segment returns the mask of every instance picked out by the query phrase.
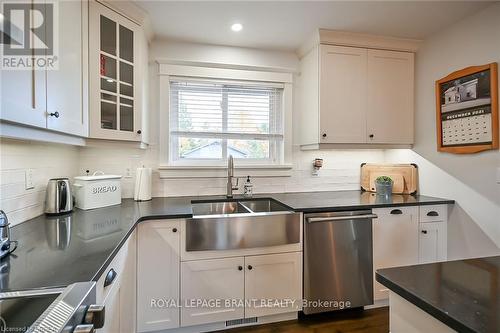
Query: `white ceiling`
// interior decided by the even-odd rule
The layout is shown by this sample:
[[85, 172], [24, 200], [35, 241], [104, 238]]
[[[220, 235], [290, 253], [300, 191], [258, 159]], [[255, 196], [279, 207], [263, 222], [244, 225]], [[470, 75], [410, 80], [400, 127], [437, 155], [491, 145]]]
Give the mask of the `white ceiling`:
[[[487, 6], [492, 2], [469, 1], [390, 1], [386, 2], [370, 1], [326, 1], [322, 2], [310, 1], [204, 1], [197, 2], [183, 1], [135, 0], [138, 5], [149, 13], [155, 37], [202, 43], [273, 49], [294, 50], [310, 36], [315, 29], [322, 28], [412, 38], [423, 39], [445, 27]], [[242, 23], [244, 27], [242, 31], [237, 33], [230, 31], [230, 25], [236, 22]]]

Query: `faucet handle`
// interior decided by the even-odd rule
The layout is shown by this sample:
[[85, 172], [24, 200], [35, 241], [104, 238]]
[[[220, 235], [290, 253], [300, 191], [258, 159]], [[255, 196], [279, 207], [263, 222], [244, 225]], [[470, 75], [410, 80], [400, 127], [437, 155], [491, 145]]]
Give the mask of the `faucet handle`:
[[234, 177], [236, 178], [236, 184], [237, 185], [233, 186], [233, 190], [238, 190], [239, 178], [238, 177]]
[[0, 210], [0, 227], [4, 227], [9, 225], [8, 219], [7, 216], [3, 210]]

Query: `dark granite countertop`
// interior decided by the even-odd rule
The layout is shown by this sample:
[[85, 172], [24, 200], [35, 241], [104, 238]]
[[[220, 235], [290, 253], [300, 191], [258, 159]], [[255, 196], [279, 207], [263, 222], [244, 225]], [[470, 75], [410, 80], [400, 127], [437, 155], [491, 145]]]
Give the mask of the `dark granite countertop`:
[[500, 331], [500, 256], [479, 258], [384, 269], [378, 270], [376, 274], [376, 280], [394, 292], [458, 332], [482, 332], [495, 333]]
[[[84, 211], [77, 209], [65, 216], [53, 217], [42, 215], [13, 227], [11, 231], [11, 239], [19, 241], [19, 246], [13, 254], [0, 261], [0, 292], [66, 286], [75, 282], [97, 280], [138, 222], [150, 219], [177, 218], [192, 217], [191, 200], [226, 200], [224, 196], [206, 197], [191, 197], [157, 198], [147, 202], [135, 202], [131, 199], [124, 199], [120, 205]], [[256, 194], [254, 198], [272, 198], [297, 211], [308, 212], [360, 209], [407, 205], [452, 204], [453, 200], [440, 199], [425, 196], [393, 195], [390, 200], [383, 200], [371, 193], [356, 191], [339, 191], [335, 192], [290, 193], [280, 194]], [[241, 197], [235, 196], [235, 201]]]

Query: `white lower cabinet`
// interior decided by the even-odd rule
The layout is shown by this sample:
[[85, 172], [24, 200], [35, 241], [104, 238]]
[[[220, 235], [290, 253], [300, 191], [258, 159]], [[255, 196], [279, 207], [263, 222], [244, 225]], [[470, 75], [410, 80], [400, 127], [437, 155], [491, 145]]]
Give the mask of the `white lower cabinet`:
[[447, 259], [447, 223], [443, 221], [439, 222], [420, 223], [419, 231], [419, 263], [428, 263], [432, 262], [443, 261]]
[[[104, 304], [105, 308], [105, 324], [101, 329], [97, 329], [96, 332], [101, 333], [132, 333], [136, 331], [135, 315], [136, 283], [136, 232], [133, 232], [122, 246], [97, 283], [96, 298], [98, 304]], [[109, 272], [114, 272], [114, 278], [106, 279]]]
[[[181, 298], [184, 306], [181, 310], [181, 326], [188, 326], [246, 318], [267, 316], [299, 311], [301, 307], [302, 291], [302, 252], [285, 253], [189, 261], [181, 263]], [[219, 299], [220, 303], [208, 303], [197, 305], [191, 302], [214, 301]]]
[[97, 332], [102, 333], [108, 333], [121, 332], [120, 321], [120, 293], [121, 289], [119, 285], [115, 285], [111, 290], [109, 294], [108, 294], [104, 303], [105, 309], [105, 319], [103, 328], [97, 330]]
[[[373, 209], [378, 218], [373, 220], [373, 261], [374, 271], [384, 268], [442, 261], [447, 259], [447, 205], [424, 205], [419, 207], [396, 207]], [[374, 279], [374, 301], [388, 299], [389, 290]]]
[[[245, 318], [257, 317], [277, 314], [301, 310], [302, 288], [302, 252], [275, 254], [245, 257], [245, 299], [253, 302], [247, 302], [245, 308]], [[281, 302], [278, 307], [276, 302]]]
[[179, 308], [170, 303], [179, 301], [180, 233], [180, 220], [154, 220], [139, 223], [138, 230], [137, 298], [137, 332], [155, 331], [179, 327]]
[[[418, 233], [419, 224], [418, 215], [418, 207], [393, 207], [387, 208], [373, 209], [373, 213], [379, 217], [373, 220], [373, 261], [374, 271], [378, 269], [392, 267], [410, 265], [418, 263], [418, 254], [419, 250]], [[380, 284], [374, 278], [374, 300], [388, 299], [388, 289], [384, 286]]]
[[[217, 322], [243, 318], [244, 314], [244, 307], [242, 306], [244, 298], [244, 280], [245, 272], [243, 266], [245, 262], [243, 257], [236, 257], [234, 258], [190, 261], [181, 263], [181, 298], [183, 306], [181, 310], [181, 326], [188, 326]], [[240, 304], [235, 304], [231, 301], [240, 302]], [[196, 302], [204, 302], [202, 305]], [[215, 301], [220, 303], [213, 303]]]

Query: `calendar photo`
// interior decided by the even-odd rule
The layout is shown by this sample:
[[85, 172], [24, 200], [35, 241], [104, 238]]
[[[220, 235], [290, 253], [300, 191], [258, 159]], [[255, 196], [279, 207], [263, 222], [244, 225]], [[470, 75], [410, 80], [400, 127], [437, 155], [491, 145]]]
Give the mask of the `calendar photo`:
[[496, 63], [490, 65], [471, 67], [455, 72], [436, 82], [438, 142], [438, 150], [459, 153], [477, 152], [498, 146], [498, 101], [497, 68]]

